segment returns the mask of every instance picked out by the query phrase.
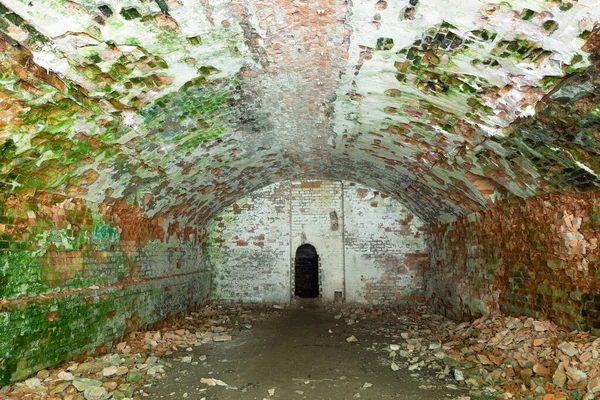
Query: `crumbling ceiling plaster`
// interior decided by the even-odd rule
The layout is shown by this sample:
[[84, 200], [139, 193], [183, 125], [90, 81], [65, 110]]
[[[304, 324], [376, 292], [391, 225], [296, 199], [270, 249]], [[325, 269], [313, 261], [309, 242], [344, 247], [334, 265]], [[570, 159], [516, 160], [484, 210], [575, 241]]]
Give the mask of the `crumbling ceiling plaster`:
[[280, 180], [315, 178], [355, 180], [396, 196], [424, 219], [479, 210], [499, 196], [516, 195], [523, 197], [559, 190], [585, 191], [598, 188], [600, 126], [600, 34], [600, 3], [596, 0], [514, 0], [499, 2], [478, 0], [323, 1], [281, 0], [122, 0], [118, 1], [0, 0], [0, 180], [16, 191], [38, 190], [64, 193], [98, 203], [120, 197], [139, 204], [150, 215], [161, 213], [190, 224], [200, 223], [243, 194]]

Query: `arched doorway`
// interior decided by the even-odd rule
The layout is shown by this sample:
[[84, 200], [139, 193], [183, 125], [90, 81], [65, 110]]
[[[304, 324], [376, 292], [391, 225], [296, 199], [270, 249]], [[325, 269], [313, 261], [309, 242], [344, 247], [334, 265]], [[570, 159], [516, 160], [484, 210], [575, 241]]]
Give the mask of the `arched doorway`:
[[319, 258], [315, 248], [309, 244], [299, 246], [296, 252], [295, 263], [295, 296], [303, 298], [315, 298], [319, 296]]

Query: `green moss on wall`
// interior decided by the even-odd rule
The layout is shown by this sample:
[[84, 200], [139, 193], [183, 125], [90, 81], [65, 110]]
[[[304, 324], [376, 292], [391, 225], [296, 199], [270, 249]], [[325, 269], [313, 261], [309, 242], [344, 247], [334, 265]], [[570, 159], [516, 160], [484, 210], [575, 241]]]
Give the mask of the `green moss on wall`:
[[[38, 300], [34, 302], [4, 306], [0, 310], [0, 323], [5, 328], [0, 330], [0, 388], [13, 380], [23, 379], [35, 371], [55, 364], [70, 357], [86, 352], [94, 352], [95, 347], [123, 336], [127, 329], [136, 328], [165, 317], [165, 310], [173, 313], [186, 310], [190, 306], [200, 306], [205, 300], [208, 289], [201, 281], [208, 280], [205, 276], [171, 278], [164, 281], [152, 281], [136, 285], [127, 286], [122, 289], [111, 288], [98, 292], [87, 292]], [[164, 291], [164, 285], [172, 285], [175, 296], [168, 298]]]
[[[141, 114], [145, 119], [144, 128], [154, 134], [162, 140], [178, 144], [173, 150], [183, 152], [191, 150], [203, 143], [223, 134], [229, 116], [231, 112], [229, 103], [232, 99], [233, 82], [229, 83], [209, 83], [206, 78], [201, 77], [183, 86], [181, 90], [157, 101], [154, 105], [143, 110]], [[208, 74], [215, 72], [213, 68], [205, 67], [203, 71]]]
[[34, 256], [28, 251], [0, 251], [0, 298], [11, 298], [22, 294], [33, 295], [39, 294], [45, 292], [49, 289], [48, 285], [41, 280], [41, 266], [38, 258]]

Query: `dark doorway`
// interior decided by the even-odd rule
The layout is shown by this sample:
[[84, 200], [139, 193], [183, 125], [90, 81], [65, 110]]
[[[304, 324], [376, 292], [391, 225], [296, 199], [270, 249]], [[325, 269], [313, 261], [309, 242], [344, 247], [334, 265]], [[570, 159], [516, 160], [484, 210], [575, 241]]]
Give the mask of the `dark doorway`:
[[315, 248], [311, 244], [306, 244], [299, 247], [296, 252], [295, 265], [295, 295], [302, 298], [316, 298], [319, 294], [319, 268], [318, 255]]

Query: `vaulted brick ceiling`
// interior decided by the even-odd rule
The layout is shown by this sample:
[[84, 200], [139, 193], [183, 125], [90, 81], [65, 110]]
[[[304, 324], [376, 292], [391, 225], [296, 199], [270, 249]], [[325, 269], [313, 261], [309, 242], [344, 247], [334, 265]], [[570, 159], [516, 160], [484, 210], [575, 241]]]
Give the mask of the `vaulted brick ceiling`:
[[524, 197], [557, 190], [583, 191], [598, 188], [600, 127], [600, 5], [597, 0], [512, 0], [500, 2], [468, 0], [321, 1], [251, 0], [77, 0], [0, 0], [0, 180], [14, 191], [64, 193], [98, 203], [121, 197], [141, 205], [150, 216], [159, 213], [197, 224], [236, 198], [259, 187], [285, 179], [327, 178], [355, 180], [399, 197], [418, 214], [427, 219], [480, 209], [499, 197], [513, 195]]

